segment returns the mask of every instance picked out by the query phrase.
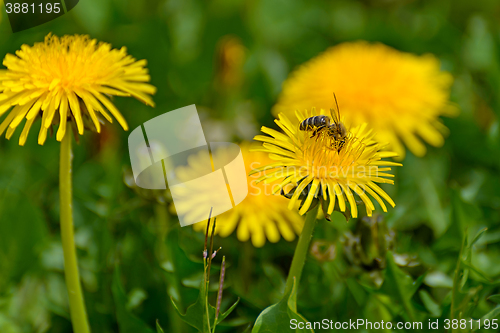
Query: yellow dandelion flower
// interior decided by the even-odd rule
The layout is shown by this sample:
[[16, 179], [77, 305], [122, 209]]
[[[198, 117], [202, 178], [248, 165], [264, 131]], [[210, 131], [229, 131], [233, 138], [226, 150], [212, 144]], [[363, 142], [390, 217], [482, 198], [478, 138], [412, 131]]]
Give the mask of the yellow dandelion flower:
[[332, 92], [338, 96], [341, 109], [348, 122], [355, 126], [367, 122], [376, 132], [378, 142], [391, 142], [391, 149], [396, 151], [402, 159], [406, 153], [402, 142], [417, 156], [424, 156], [426, 148], [421, 139], [434, 146], [441, 146], [444, 142], [443, 134], [447, 134], [447, 129], [438, 118], [441, 115], [453, 115], [458, 111], [448, 100], [453, 79], [451, 74], [440, 70], [440, 62], [435, 56], [428, 54], [421, 56], [401, 52], [379, 43], [374, 44], [362, 41], [344, 43], [333, 47], [301, 66], [285, 81], [281, 95], [272, 111], [274, 115], [284, 113], [292, 119], [294, 110], [308, 109], [312, 107], [328, 109], [333, 105]]
[[108, 96], [132, 96], [153, 107], [154, 103], [149, 95], [156, 93], [156, 88], [146, 83], [150, 80], [145, 60], [138, 61], [126, 53], [126, 48], [114, 49], [107, 43], [100, 42], [87, 36], [79, 35], [58, 37], [48, 34], [44, 42], [36, 43], [32, 46], [24, 45], [14, 55], [7, 54], [3, 62], [7, 70], [0, 70], [0, 116], [10, 112], [0, 125], [0, 136], [6, 130], [6, 138], [10, 139], [22, 120], [27, 119], [19, 141], [19, 145], [24, 145], [33, 122], [41, 115], [42, 121], [38, 139], [38, 144], [45, 144], [48, 129], [54, 124], [59, 124], [56, 139], [61, 142], [65, 134], [68, 120], [75, 123], [80, 136], [84, 133], [84, 127], [94, 125], [96, 131], [100, 132], [100, 115], [112, 123], [111, 113], [125, 130], [129, 129], [127, 123]]
[[[303, 220], [296, 212], [288, 210], [286, 206], [287, 199], [278, 195], [271, 195], [272, 190], [271, 185], [262, 183], [256, 184], [256, 178], [261, 175], [248, 176], [248, 196], [239, 204], [232, 209], [218, 216], [215, 233], [222, 237], [226, 237], [233, 233], [236, 229], [237, 238], [243, 242], [250, 240], [255, 247], [261, 247], [266, 243], [266, 239], [274, 243], [279, 241], [282, 236], [285, 240], [290, 241], [295, 239], [296, 234], [300, 234], [303, 224]], [[249, 150], [250, 146], [247, 142], [240, 145], [247, 173], [253, 168], [268, 164], [272, 162], [266, 154], [259, 152], [252, 152]], [[195, 231], [205, 232], [207, 221], [194, 224], [193, 227]], [[189, 162], [191, 167], [198, 165], [203, 165], [210, 161], [202, 161], [199, 159], [194, 159]], [[220, 159], [216, 154], [225, 154], [224, 149], [214, 151], [215, 160]], [[187, 169], [183, 170], [179, 170], [180, 175], [188, 170]], [[195, 207], [189, 207], [188, 209], [195, 209]], [[211, 186], [209, 183], [204, 185]], [[175, 208], [182, 209], [180, 206]]]
[[386, 147], [373, 139], [374, 135], [372, 129], [368, 130], [366, 124], [361, 125], [348, 131], [345, 142], [339, 150], [337, 142], [324, 131], [313, 136], [311, 131], [303, 131], [299, 130], [298, 122], [310, 117], [326, 113], [322, 110], [318, 113], [314, 108], [310, 111], [296, 111], [295, 121], [291, 121], [285, 114], [279, 114], [279, 120], [275, 121], [284, 133], [263, 126], [261, 130], [269, 136], [259, 135], [254, 138], [264, 144], [257, 150], [268, 154], [274, 163], [255, 169], [251, 173], [261, 172], [265, 173], [256, 180], [268, 184], [279, 181], [273, 189], [273, 193], [281, 192], [291, 198], [288, 204], [288, 209], [294, 209], [298, 202], [302, 202], [298, 213], [304, 214], [320, 200], [325, 215], [329, 216], [333, 211], [337, 202], [341, 212], [346, 212], [346, 200], [349, 204], [351, 215], [356, 218], [358, 214], [357, 204], [354, 194], [358, 196], [365, 205], [367, 215], [371, 216], [375, 207], [372, 202], [370, 196], [378, 202], [384, 211], [388, 211], [382, 198], [394, 207], [395, 203], [385, 191], [376, 184], [383, 183], [393, 184], [390, 166], [400, 166], [401, 164], [381, 159], [398, 156], [395, 152], [382, 150]]

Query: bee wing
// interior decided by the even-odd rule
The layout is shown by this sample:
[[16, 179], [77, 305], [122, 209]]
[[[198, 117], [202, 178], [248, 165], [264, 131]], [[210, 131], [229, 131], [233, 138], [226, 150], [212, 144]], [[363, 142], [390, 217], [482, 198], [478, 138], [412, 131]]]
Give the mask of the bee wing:
[[332, 112], [333, 109], [330, 109], [330, 112], [333, 120], [335, 124], [338, 124], [340, 121], [340, 112], [337, 100], [335, 93], [333, 93], [335, 101], [336, 107], [336, 113]]

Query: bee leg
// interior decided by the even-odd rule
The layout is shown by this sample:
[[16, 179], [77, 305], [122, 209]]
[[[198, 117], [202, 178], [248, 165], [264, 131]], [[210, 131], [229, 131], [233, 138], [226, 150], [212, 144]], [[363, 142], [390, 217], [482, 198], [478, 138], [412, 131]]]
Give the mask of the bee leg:
[[340, 141], [340, 142], [338, 146], [338, 150], [337, 148], [338, 154], [340, 151], [343, 147], [345, 143], [345, 140], [344, 140]]
[[319, 131], [322, 127], [317, 127], [313, 132], [313, 133], [310, 138], [311, 138], [315, 137], [318, 133]]
[[319, 126], [321, 127], [317, 127], [314, 131], [310, 138], [312, 138], [318, 134], [319, 130], [320, 130], [326, 126]]

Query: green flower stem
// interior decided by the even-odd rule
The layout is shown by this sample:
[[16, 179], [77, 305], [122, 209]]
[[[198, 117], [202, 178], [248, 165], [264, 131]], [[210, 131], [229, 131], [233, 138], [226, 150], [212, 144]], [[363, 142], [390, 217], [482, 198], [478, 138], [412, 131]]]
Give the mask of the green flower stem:
[[80, 282], [77, 260], [76, 249], [74, 241], [74, 231], [72, 211], [72, 170], [71, 165], [72, 159], [71, 138], [72, 132], [68, 128], [61, 143], [59, 184], [60, 188], [60, 212], [61, 234], [62, 243], [63, 247], [66, 284], [69, 298], [70, 312], [74, 333], [90, 333], [85, 305]]
[[295, 276], [295, 282], [297, 286], [299, 282], [308, 252], [310, 243], [312, 238], [317, 216], [319, 204], [311, 210], [306, 214], [305, 222], [301, 234], [299, 238], [290, 269], [287, 279], [286, 284], [285, 290], [285, 294], [291, 291], [293, 284], [293, 279]]

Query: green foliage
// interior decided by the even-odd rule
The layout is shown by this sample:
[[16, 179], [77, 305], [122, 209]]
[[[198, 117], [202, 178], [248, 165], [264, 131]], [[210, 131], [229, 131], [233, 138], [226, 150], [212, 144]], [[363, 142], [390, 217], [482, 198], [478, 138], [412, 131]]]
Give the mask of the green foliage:
[[156, 323], [157, 333], [164, 333], [164, 332], [160, 325], [158, 321]]
[[[309, 254], [300, 283], [283, 299], [284, 284], [296, 243], [283, 240], [257, 248], [238, 240], [236, 231], [227, 238], [215, 237], [227, 259], [227, 271], [222, 308], [228, 310], [220, 315], [216, 333], [287, 332], [290, 318], [314, 322], [327, 318], [337, 323], [359, 318], [375, 321], [417, 321], [440, 320], [440, 330], [445, 319], [488, 319], [499, 318], [500, 290], [500, 103], [500, 29], [498, 23], [498, 0], [381, 1], [193, 0], [154, 0], [148, 1], [82, 0], [70, 13], [38, 27], [12, 34], [4, 9], [0, 9], [0, 58], [19, 49], [23, 45], [41, 41], [46, 34], [89, 34], [118, 48], [124, 46], [133, 57], [147, 60], [153, 83], [158, 88], [153, 109], [134, 100], [118, 97], [113, 99], [132, 129], [157, 115], [186, 105], [197, 104], [204, 123], [208, 141], [250, 141], [262, 125], [275, 128], [270, 111], [289, 72], [334, 44], [354, 40], [378, 41], [406, 52], [435, 54], [455, 79], [450, 100], [461, 110], [457, 118], [441, 118], [450, 131], [442, 148], [429, 147], [424, 159], [407, 154], [402, 167], [395, 170], [395, 185], [383, 187], [397, 203], [367, 232], [363, 231], [362, 218], [349, 220], [335, 212], [330, 221], [318, 221], [312, 242], [321, 239], [336, 249], [335, 259]], [[94, 333], [123, 332], [160, 332], [191, 333], [203, 330], [206, 313], [213, 324], [214, 308], [201, 300], [215, 304], [216, 281], [202, 288], [203, 264], [200, 251], [205, 238], [190, 227], [180, 228], [165, 193], [137, 191], [123, 183], [130, 168], [126, 133], [116, 124], [107, 124], [100, 135], [87, 131], [75, 147], [73, 172], [76, 243], [89, 320]], [[19, 128], [10, 140], [0, 137], [0, 333], [63, 333], [71, 331], [59, 233], [58, 174], [59, 145], [52, 136], [43, 147], [36, 144], [40, 120], [35, 121], [25, 147], [18, 147]], [[220, 69], [218, 50], [220, 41], [229, 35], [239, 37], [245, 55], [239, 86], [223, 87], [217, 79]], [[466, 331], [486, 331], [468, 327]]]
[[[171, 300], [173, 305], [179, 316], [188, 324], [196, 328], [200, 333], [213, 332], [214, 330], [214, 325], [216, 309], [215, 307], [208, 303], [208, 292], [207, 283], [203, 282], [201, 283], [199, 295], [195, 303], [190, 305], [187, 309], [185, 314], [182, 314], [172, 298]], [[215, 326], [221, 323], [236, 307], [239, 302], [239, 298], [226, 312], [221, 312], [218, 317]]]
[[382, 292], [390, 296], [392, 301], [395, 301], [401, 307], [399, 311], [396, 310], [395, 313], [400, 315], [408, 321], [416, 321], [417, 318], [415, 309], [411, 301], [414, 294], [420, 285], [421, 281], [415, 282], [413, 280], [410, 276], [399, 268], [394, 261], [393, 253], [388, 252], [386, 256], [387, 266], [384, 283], [381, 288]]
[[112, 290], [116, 308], [116, 313], [119, 326], [121, 333], [153, 333], [154, 331], [149, 328], [142, 320], [138, 318], [129, 311], [126, 306], [128, 300], [120, 280], [120, 271], [118, 267], [114, 271], [113, 279]]
[[[295, 323], [302, 323], [306, 326], [307, 320], [297, 312], [296, 297], [297, 299], [297, 285], [294, 277], [294, 281], [292, 289], [284, 295], [282, 299], [277, 303], [270, 306], [261, 312], [255, 323], [252, 333], [271, 333], [278, 332], [286, 328], [290, 328], [290, 324], [293, 319]], [[313, 332], [313, 329], [296, 329], [295, 332]]]

